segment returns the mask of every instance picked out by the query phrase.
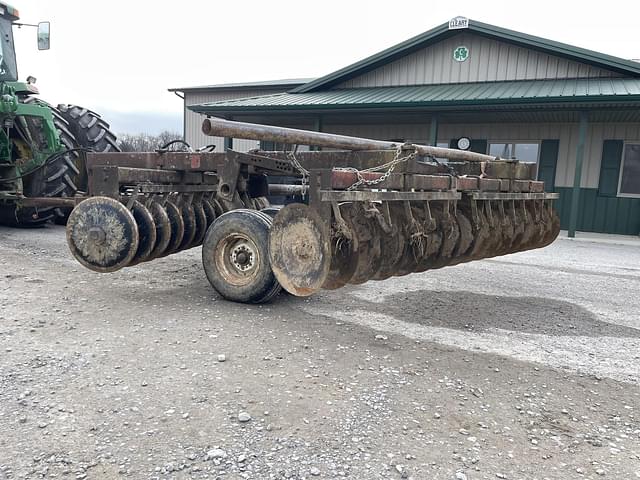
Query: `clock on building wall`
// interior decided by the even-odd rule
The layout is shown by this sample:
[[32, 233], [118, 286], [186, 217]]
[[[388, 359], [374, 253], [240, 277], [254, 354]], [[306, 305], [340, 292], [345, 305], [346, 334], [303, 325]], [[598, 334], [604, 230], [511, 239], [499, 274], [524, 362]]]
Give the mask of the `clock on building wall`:
[[470, 148], [471, 140], [467, 137], [462, 137], [458, 139], [457, 144], [457, 148], [461, 150], [467, 150]]

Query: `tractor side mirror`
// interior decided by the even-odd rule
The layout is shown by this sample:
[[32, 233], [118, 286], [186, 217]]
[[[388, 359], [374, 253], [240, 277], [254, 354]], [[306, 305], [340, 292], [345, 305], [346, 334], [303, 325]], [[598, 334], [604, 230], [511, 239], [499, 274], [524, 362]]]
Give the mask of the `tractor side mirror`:
[[47, 22], [42, 22], [38, 23], [38, 30], [37, 34], [38, 50], [48, 50], [50, 47], [50, 22], [46, 21]]

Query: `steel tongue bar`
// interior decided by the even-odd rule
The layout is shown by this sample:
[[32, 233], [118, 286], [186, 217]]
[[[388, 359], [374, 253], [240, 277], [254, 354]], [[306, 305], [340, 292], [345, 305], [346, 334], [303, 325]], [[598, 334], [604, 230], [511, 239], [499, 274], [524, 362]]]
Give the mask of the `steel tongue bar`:
[[[254, 140], [271, 141], [280, 143], [315, 146], [348, 150], [387, 150], [404, 146], [400, 143], [310, 131], [226, 120], [218, 118], [208, 118], [203, 121], [202, 130], [205, 135]], [[418, 154], [440, 158], [447, 158], [455, 161], [484, 162], [498, 160], [498, 157], [467, 151], [407, 143], [406, 147], [415, 149]]]

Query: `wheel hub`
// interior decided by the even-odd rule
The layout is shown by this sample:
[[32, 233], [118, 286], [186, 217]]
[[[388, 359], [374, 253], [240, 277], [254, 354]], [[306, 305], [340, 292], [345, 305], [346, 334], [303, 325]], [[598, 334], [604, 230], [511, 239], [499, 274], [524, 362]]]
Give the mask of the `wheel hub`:
[[236, 269], [241, 272], [245, 272], [251, 269], [255, 266], [255, 253], [250, 245], [245, 242], [241, 242], [234, 247], [231, 252], [231, 263], [234, 267]]
[[90, 228], [88, 232], [88, 236], [89, 240], [96, 244], [100, 245], [104, 243], [106, 239], [106, 233], [102, 228], [98, 226], [93, 226], [95, 227]]

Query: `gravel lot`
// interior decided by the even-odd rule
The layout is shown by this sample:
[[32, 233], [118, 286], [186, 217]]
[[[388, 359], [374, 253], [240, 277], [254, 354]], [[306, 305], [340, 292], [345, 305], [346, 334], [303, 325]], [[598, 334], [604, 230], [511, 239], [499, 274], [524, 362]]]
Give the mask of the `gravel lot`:
[[321, 479], [325, 478], [504, 479], [640, 478], [640, 247], [559, 240], [545, 249], [319, 294], [305, 300], [285, 295], [269, 306], [245, 306], [222, 301], [210, 288], [199, 263], [199, 248], [106, 276], [83, 269], [67, 254], [63, 227], [27, 231], [0, 228], [0, 478], [124, 478]]

